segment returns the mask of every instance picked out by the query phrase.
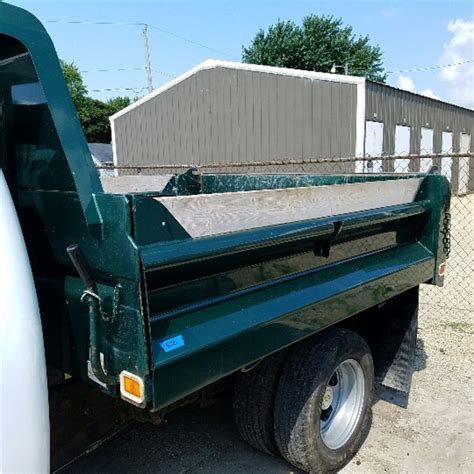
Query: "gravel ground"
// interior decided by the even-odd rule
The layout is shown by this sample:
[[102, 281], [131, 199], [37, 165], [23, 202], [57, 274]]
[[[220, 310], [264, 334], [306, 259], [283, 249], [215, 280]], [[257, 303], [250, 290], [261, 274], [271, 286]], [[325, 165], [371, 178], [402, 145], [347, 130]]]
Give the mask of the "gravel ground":
[[416, 359], [416, 366], [408, 408], [404, 409], [383, 400], [385, 395], [379, 392], [379, 399], [374, 406], [374, 416], [372, 429], [366, 442], [356, 457], [343, 471], [349, 473], [386, 472], [471, 472], [474, 461], [473, 369], [474, 347], [473, 313], [459, 312], [457, 320], [444, 321], [441, 314], [428, 305], [421, 312]]
[[[373, 409], [374, 417], [372, 429], [362, 449], [341, 472], [347, 473], [394, 472], [472, 472], [474, 464], [474, 406], [473, 402], [474, 356], [474, 276], [473, 271], [474, 245], [474, 196], [453, 199], [454, 242], [453, 253], [449, 263], [447, 284], [444, 289], [422, 287], [419, 334], [416, 358], [416, 366], [408, 408], [404, 409], [394, 404], [387, 392], [379, 389]], [[167, 423], [159, 426], [137, 425], [65, 468], [60, 472], [81, 473], [105, 472], [150, 473], [166, 472], [181, 473], [291, 473], [297, 471], [280, 459], [267, 456], [252, 449], [241, 440], [233, 424], [229, 400], [223, 400], [203, 410], [189, 407], [171, 414]]]
[[[387, 394], [380, 390], [374, 406], [374, 419], [372, 429], [362, 449], [342, 472], [348, 473], [391, 472], [471, 472], [474, 461], [473, 373], [474, 337], [472, 321], [462, 319], [454, 323], [440, 324], [437, 314], [426, 312], [421, 316], [415, 373], [408, 408], [403, 409], [386, 400]], [[167, 423], [159, 426], [137, 425], [90, 454], [84, 456], [60, 472], [81, 473], [104, 472], [159, 473], [163, 472], [186, 473], [289, 473], [297, 471], [282, 460], [259, 453], [241, 440], [233, 424], [230, 402], [223, 400], [217, 404], [203, 409], [188, 407], [170, 415]]]

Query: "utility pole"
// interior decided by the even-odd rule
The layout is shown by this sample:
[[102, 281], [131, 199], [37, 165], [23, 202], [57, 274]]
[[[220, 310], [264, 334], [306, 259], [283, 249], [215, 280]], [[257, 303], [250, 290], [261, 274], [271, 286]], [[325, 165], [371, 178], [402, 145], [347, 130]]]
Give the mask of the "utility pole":
[[150, 53], [148, 39], [148, 25], [144, 23], [143, 28], [144, 49], [145, 57], [145, 68], [147, 76], [147, 81], [148, 91], [150, 94], [153, 90], [152, 70], [151, 67]]

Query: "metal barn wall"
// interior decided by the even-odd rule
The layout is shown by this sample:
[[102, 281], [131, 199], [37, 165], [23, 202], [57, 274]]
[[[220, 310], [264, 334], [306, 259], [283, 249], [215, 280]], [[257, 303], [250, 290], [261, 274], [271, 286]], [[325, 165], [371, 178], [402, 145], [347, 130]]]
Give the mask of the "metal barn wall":
[[[410, 150], [405, 151], [412, 154], [420, 153], [421, 128], [425, 127], [433, 130], [434, 139], [433, 150], [436, 154], [441, 152], [441, 139], [443, 131], [453, 132], [453, 152], [459, 152], [460, 132], [468, 133], [472, 136], [474, 132], [474, 112], [469, 110], [416, 94], [368, 81], [366, 81], [366, 120], [380, 121], [384, 123], [384, 139], [383, 149], [385, 154], [393, 154], [395, 147], [395, 125], [406, 125], [411, 127], [410, 142]], [[471, 139], [471, 151], [474, 151], [474, 140]]]
[[[410, 126], [410, 150], [404, 150], [409, 154], [420, 154], [421, 131], [423, 127], [433, 129], [433, 153], [442, 153], [442, 131], [453, 132], [453, 153], [458, 153], [460, 149], [460, 133], [466, 133], [471, 135], [470, 152], [474, 151], [474, 111], [408, 92], [391, 87], [367, 81], [366, 86], [366, 120], [380, 121], [384, 123], [383, 138], [383, 153], [388, 154], [393, 154], [395, 150], [395, 131], [396, 125], [403, 125]], [[458, 189], [459, 171], [459, 158], [454, 158], [452, 164], [452, 172], [451, 185], [454, 190]], [[470, 170], [468, 181], [468, 191], [474, 191], [474, 173]], [[412, 171], [419, 171], [419, 161], [413, 160], [410, 164]], [[394, 163], [390, 162], [386, 171], [393, 171]], [[441, 167], [440, 158], [433, 161], [439, 168]], [[470, 158], [470, 168], [474, 160]]]
[[187, 78], [114, 119], [115, 133], [115, 153], [117, 165], [233, 163], [256, 161], [280, 160], [289, 158], [346, 157], [355, 155], [357, 88], [356, 84], [351, 84], [220, 67], [199, 71]]

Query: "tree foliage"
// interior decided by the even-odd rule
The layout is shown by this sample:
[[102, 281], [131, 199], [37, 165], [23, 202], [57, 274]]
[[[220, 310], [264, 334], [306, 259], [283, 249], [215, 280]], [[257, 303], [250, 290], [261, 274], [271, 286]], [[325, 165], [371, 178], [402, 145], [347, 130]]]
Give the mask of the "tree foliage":
[[109, 117], [120, 110], [129, 105], [133, 101], [128, 97], [116, 97], [104, 102], [89, 96], [80, 71], [74, 63], [69, 63], [61, 60], [61, 68], [77, 113], [80, 122], [87, 140], [90, 143], [110, 143], [111, 139], [111, 132], [110, 128]]
[[60, 63], [62, 71], [72, 99], [75, 105], [83, 100], [88, 94], [87, 88], [84, 83], [82, 76], [78, 68], [73, 62], [69, 63], [63, 60], [60, 60]]
[[243, 47], [242, 62], [322, 72], [330, 72], [332, 64], [343, 65], [348, 62], [350, 75], [363, 76], [378, 82], [385, 82], [386, 78], [382, 61], [383, 55], [379, 46], [371, 46], [369, 36], [362, 36], [356, 37], [351, 26], [344, 25], [342, 19], [326, 16], [309, 15], [303, 18], [302, 26], [296, 24], [292, 21], [285, 21], [279, 20], [276, 24], [269, 27], [267, 32], [261, 29], [257, 33], [249, 46]]
[[[133, 101], [129, 98], [131, 97], [119, 96], [109, 99], [106, 103], [107, 105], [112, 112], [111, 115], [115, 113], [128, 106]], [[139, 99], [138, 98], [138, 97], [132, 100], [134, 101]]]

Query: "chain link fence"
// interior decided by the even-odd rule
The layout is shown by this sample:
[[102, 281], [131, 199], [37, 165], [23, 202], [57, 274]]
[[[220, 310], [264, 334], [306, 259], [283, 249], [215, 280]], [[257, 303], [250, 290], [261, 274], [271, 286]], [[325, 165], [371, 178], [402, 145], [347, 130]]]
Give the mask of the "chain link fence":
[[[447, 272], [445, 280], [445, 286], [441, 289], [428, 285], [423, 285], [421, 293], [422, 311], [434, 311], [451, 319], [465, 319], [474, 315], [474, 155], [470, 153], [455, 153], [441, 156], [437, 154], [382, 156], [367, 158], [337, 158], [291, 159], [274, 161], [220, 164], [135, 166], [101, 167], [101, 174], [140, 175], [164, 175], [183, 172], [191, 168], [196, 169], [196, 175], [205, 174], [319, 174], [382, 173], [440, 172], [446, 176], [451, 184], [452, 195], [451, 202], [451, 250], [447, 265]], [[390, 245], [393, 235], [385, 235], [386, 243]]]

